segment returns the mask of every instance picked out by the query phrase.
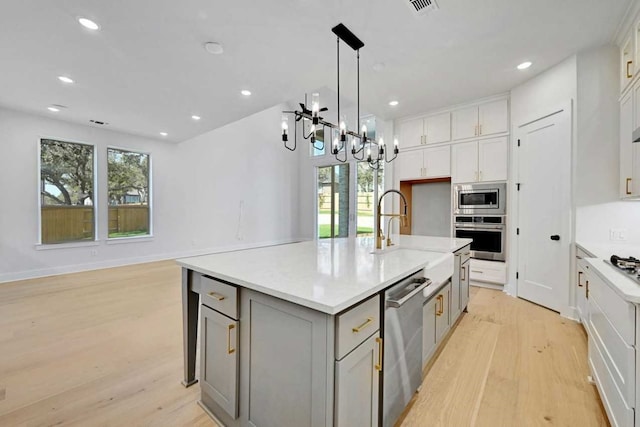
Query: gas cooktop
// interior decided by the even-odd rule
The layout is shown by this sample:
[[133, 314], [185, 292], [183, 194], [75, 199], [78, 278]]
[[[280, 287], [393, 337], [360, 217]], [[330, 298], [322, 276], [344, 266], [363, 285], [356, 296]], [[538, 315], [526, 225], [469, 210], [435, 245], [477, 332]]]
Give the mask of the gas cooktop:
[[609, 261], [609, 263], [618, 269], [622, 273], [627, 277], [639, 284], [640, 284], [640, 260], [633, 257], [625, 258], [614, 255], [612, 255]]

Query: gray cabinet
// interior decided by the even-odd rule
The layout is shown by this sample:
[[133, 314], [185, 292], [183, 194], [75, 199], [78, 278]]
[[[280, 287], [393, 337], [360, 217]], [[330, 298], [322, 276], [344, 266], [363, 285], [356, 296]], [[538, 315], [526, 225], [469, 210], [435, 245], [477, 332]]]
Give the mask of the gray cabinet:
[[451, 283], [449, 283], [436, 295], [436, 311], [435, 315], [436, 317], [435, 321], [436, 325], [436, 341], [440, 341], [444, 337], [450, 326], [450, 310], [451, 288]]
[[203, 305], [201, 309], [201, 361], [200, 382], [202, 393], [206, 394], [207, 400], [211, 400], [223, 409], [232, 419], [236, 419], [238, 415], [238, 330], [239, 322]]
[[382, 340], [378, 331], [341, 360], [335, 362], [335, 427], [370, 427], [378, 425], [379, 396], [379, 380], [382, 363]]
[[328, 378], [334, 378], [333, 318], [325, 314], [256, 292], [242, 289], [240, 309], [243, 328], [241, 338], [243, 356], [241, 360], [241, 418], [248, 426], [263, 427], [277, 426], [318, 427], [331, 424], [333, 417], [333, 387]]
[[422, 364], [425, 365], [437, 348], [436, 331], [436, 308], [439, 302], [439, 300], [435, 297], [425, 302], [423, 306], [423, 337]]

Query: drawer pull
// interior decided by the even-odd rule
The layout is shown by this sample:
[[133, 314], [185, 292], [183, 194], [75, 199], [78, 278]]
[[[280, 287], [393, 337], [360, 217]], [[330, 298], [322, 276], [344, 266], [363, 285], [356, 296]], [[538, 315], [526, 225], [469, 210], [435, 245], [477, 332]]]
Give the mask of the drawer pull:
[[630, 79], [631, 77], [632, 79], [633, 75], [630, 71], [630, 66], [632, 65], [633, 61], [627, 61], [626, 66], [626, 77]]
[[483, 271], [477, 270], [473, 270], [472, 268], [471, 272], [482, 274], [483, 274]]
[[208, 295], [213, 298], [219, 301], [221, 301], [225, 299], [226, 298], [225, 296], [215, 292], [209, 292]]
[[443, 300], [444, 299], [443, 295], [439, 295], [437, 296], [437, 300], [440, 304], [440, 308], [438, 310], [437, 308], [436, 316], [440, 316], [442, 315], [444, 311], [444, 307]]
[[579, 287], [583, 287], [583, 285], [580, 280], [583, 273], [584, 272], [580, 271], [578, 273], [578, 285]]
[[377, 371], [382, 371], [383, 351], [383, 339], [379, 337], [376, 337], [376, 341], [379, 345], [378, 362], [378, 363], [374, 366]]
[[460, 268], [462, 269], [461, 270], [463, 274], [462, 275], [461, 280], [464, 281], [466, 280], [466, 267], [464, 266]]
[[370, 325], [373, 321], [373, 319], [372, 317], [368, 317], [366, 321], [360, 325], [356, 327], [352, 328], [352, 330], [354, 333], [358, 333], [363, 329]]
[[228, 344], [227, 348], [228, 354], [232, 354], [236, 352], [235, 348], [232, 348], [231, 343], [231, 332], [235, 327], [235, 325], [234, 324], [230, 324], [229, 326], [228, 324]]
[[626, 195], [631, 195], [632, 193], [633, 192], [629, 190], [629, 185], [632, 180], [632, 178], [626, 178]]
[[586, 284], [586, 291], [585, 293], [586, 299], [589, 299], [589, 282], [587, 279]]

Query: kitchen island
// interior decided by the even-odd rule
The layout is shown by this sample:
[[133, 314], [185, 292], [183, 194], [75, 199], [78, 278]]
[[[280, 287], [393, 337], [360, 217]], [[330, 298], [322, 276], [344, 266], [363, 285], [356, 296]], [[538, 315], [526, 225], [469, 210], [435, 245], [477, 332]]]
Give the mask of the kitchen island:
[[[381, 292], [403, 279], [416, 274], [427, 276], [433, 285], [425, 288], [425, 298], [441, 290], [454, 274], [454, 251], [469, 245], [469, 240], [448, 239], [447, 251], [437, 252], [421, 249], [429, 247], [429, 238], [421, 237], [410, 241], [384, 253], [374, 253], [374, 239], [368, 238], [321, 240], [201, 256], [178, 260], [183, 269], [183, 310], [185, 361], [185, 386], [195, 383], [198, 308], [201, 307], [200, 330], [200, 358], [201, 406], [221, 424], [231, 426], [249, 425], [262, 426], [274, 425], [319, 426], [344, 425], [378, 425], [380, 406], [379, 372], [383, 369], [384, 306]], [[439, 307], [444, 311], [444, 298]]]

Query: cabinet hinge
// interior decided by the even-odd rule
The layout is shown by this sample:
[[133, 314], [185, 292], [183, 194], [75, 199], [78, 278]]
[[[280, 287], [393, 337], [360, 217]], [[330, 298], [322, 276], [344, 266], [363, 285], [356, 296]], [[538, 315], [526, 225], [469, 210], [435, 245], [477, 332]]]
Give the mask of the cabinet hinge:
[[519, 272], [516, 272], [516, 279], [519, 279]]
[[520, 147], [521, 145], [521, 141], [519, 138], [517, 141], [517, 146]]
[[517, 233], [515, 234], [519, 235], [520, 233], [520, 231], [518, 227], [517, 229]]
[[517, 191], [521, 191], [520, 190], [521, 183], [516, 183], [517, 189]]

